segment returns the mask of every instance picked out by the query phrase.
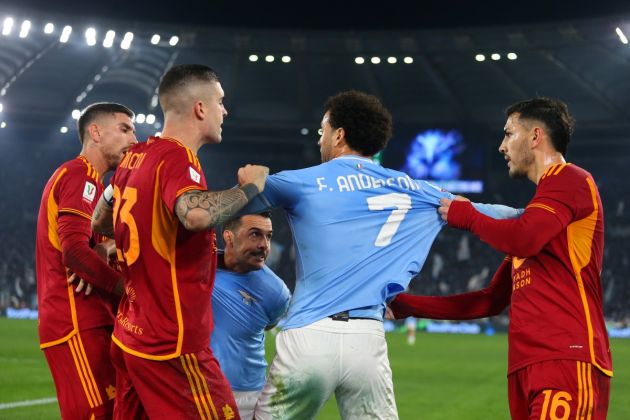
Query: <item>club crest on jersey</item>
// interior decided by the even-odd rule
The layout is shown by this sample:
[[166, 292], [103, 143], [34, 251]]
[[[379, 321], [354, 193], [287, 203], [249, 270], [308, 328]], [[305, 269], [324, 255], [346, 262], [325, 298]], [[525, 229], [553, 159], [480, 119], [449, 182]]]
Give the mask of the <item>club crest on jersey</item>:
[[87, 200], [87, 201], [91, 202], [94, 200], [96, 192], [96, 186], [90, 182], [86, 182], [84, 188], [83, 195], [83, 199]]
[[201, 177], [201, 176], [196, 170], [191, 167], [189, 167], [189, 173], [191, 180], [192, 180], [197, 183], [200, 183]]
[[238, 290], [239, 294], [241, 295], [243, 299], [243, 303], [247, 305], [251, 305], [252, 302], [257, 302], [257, 300], [252, 296], [248, 293], [242, 290]]

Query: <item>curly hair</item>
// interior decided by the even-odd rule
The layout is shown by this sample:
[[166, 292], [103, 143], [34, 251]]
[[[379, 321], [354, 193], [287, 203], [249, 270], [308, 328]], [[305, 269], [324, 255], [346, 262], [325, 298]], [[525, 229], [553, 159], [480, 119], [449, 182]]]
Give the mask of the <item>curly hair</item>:
[[524, 101], [513, 104], [506, 109], [505, 113], [507, 117], [518, 112], [520, 119], [531, 120], [542, 122], [547, 128], [553, 147], [565, 157], [567, 150], [574, 128], [575, 120], [569, 113], [567, 104], [559, 100], [546, 97], [539, 97]]
[[339, 93], [329, 98], [325, 105], [325, 112], [329, 112], [329, 123], [334, 128], [344, 128], [346, 140], [349, 147], [365, 156], [372, 156], [385, 148], [392, 135], [392, 118], [390, 113], [382, 104], [376, 96], [352, 90]]

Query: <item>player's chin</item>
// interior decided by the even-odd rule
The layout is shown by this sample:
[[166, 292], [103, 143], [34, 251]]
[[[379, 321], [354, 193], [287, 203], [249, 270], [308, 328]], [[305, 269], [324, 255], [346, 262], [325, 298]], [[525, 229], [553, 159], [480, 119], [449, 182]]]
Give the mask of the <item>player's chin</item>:
[[256, 268], [253, 269], [259, 269], [263, 267], [265, 262], [265, 258], [261, 256], [251, 256], [249, 260], [249, 265]]

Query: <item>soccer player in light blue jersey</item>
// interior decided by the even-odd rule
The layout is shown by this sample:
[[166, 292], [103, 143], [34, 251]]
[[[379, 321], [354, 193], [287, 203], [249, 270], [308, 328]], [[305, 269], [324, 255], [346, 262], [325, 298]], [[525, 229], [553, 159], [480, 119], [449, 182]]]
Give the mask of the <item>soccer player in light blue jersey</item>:
[[224, 252], [218, 254], [218, 265], [212, 297], [212, 305], [214, 317], [214, 329], [211, 339], [212, 350], [231, 386], [242, 420], [249, 420], [253, 418], [255, 405], [265, 382], [266, 364], [264, 347], [265, 339], [264, 332], [274, 326], [286, 311], [290, 298], [290, 293], [284, 282], [265, 265], [265, 261], [269, 254], [272, 234], [272, 224], [269, 213], [243, 215], [224, 224], [223, 237], [226, 246]]
[[297, 276], [293, 299], [276, 340], [276, 354], [256, 409], [256, 419], [310, 419], [315, 417], [328, 398], [334, 393], [342, 419], [398, 418], [382, 320], [386, 302], [405, 289], [413, 276], [420, 271], [434, 239], [444, 224], [437, 211], [440, 198], [452, 199], [453, 195], [424, 181], [411, 179], [407, 174], [380, 166], [370, 158], [385, 147], [392, 133], [391, 115], [375, 96], [349, 90], [328, 99], [321, 125], [319, 144], [323, 164], [299, 170], [284, 171], [269, 177], [260, 201], [251, 205], [248, 210], [254, 212], [262, 208], [281, 207], [285, 210], [292, 230], [296, 251]]

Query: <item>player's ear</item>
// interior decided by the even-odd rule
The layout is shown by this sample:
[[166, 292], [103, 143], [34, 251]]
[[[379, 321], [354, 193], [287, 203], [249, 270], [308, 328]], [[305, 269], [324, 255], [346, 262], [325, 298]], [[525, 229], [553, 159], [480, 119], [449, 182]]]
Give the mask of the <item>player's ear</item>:
[[340, 127], [336, 129], [334, 134], [333, 139], [335, 146], [341, 146], [342, 141], [344, 145], [345, 143], [345, 130], [342, 128], [344, 127]]
[[90, 139], [91, 138], [96, 143], [100, 142], [100, 134], [98, 126], [96, 123], [91, 123], [87, 128], [87, 133]]
[[224, 230], [223, 233], [223, 239], [226, 245], [232, 246], [233, 244], [233, 234], [232, 232], [228, 230]]
[[200, 120], [204, 119], [205, 111], [203, 101], [196, 101], [193, 106], [193, 112], [196, 118]]

